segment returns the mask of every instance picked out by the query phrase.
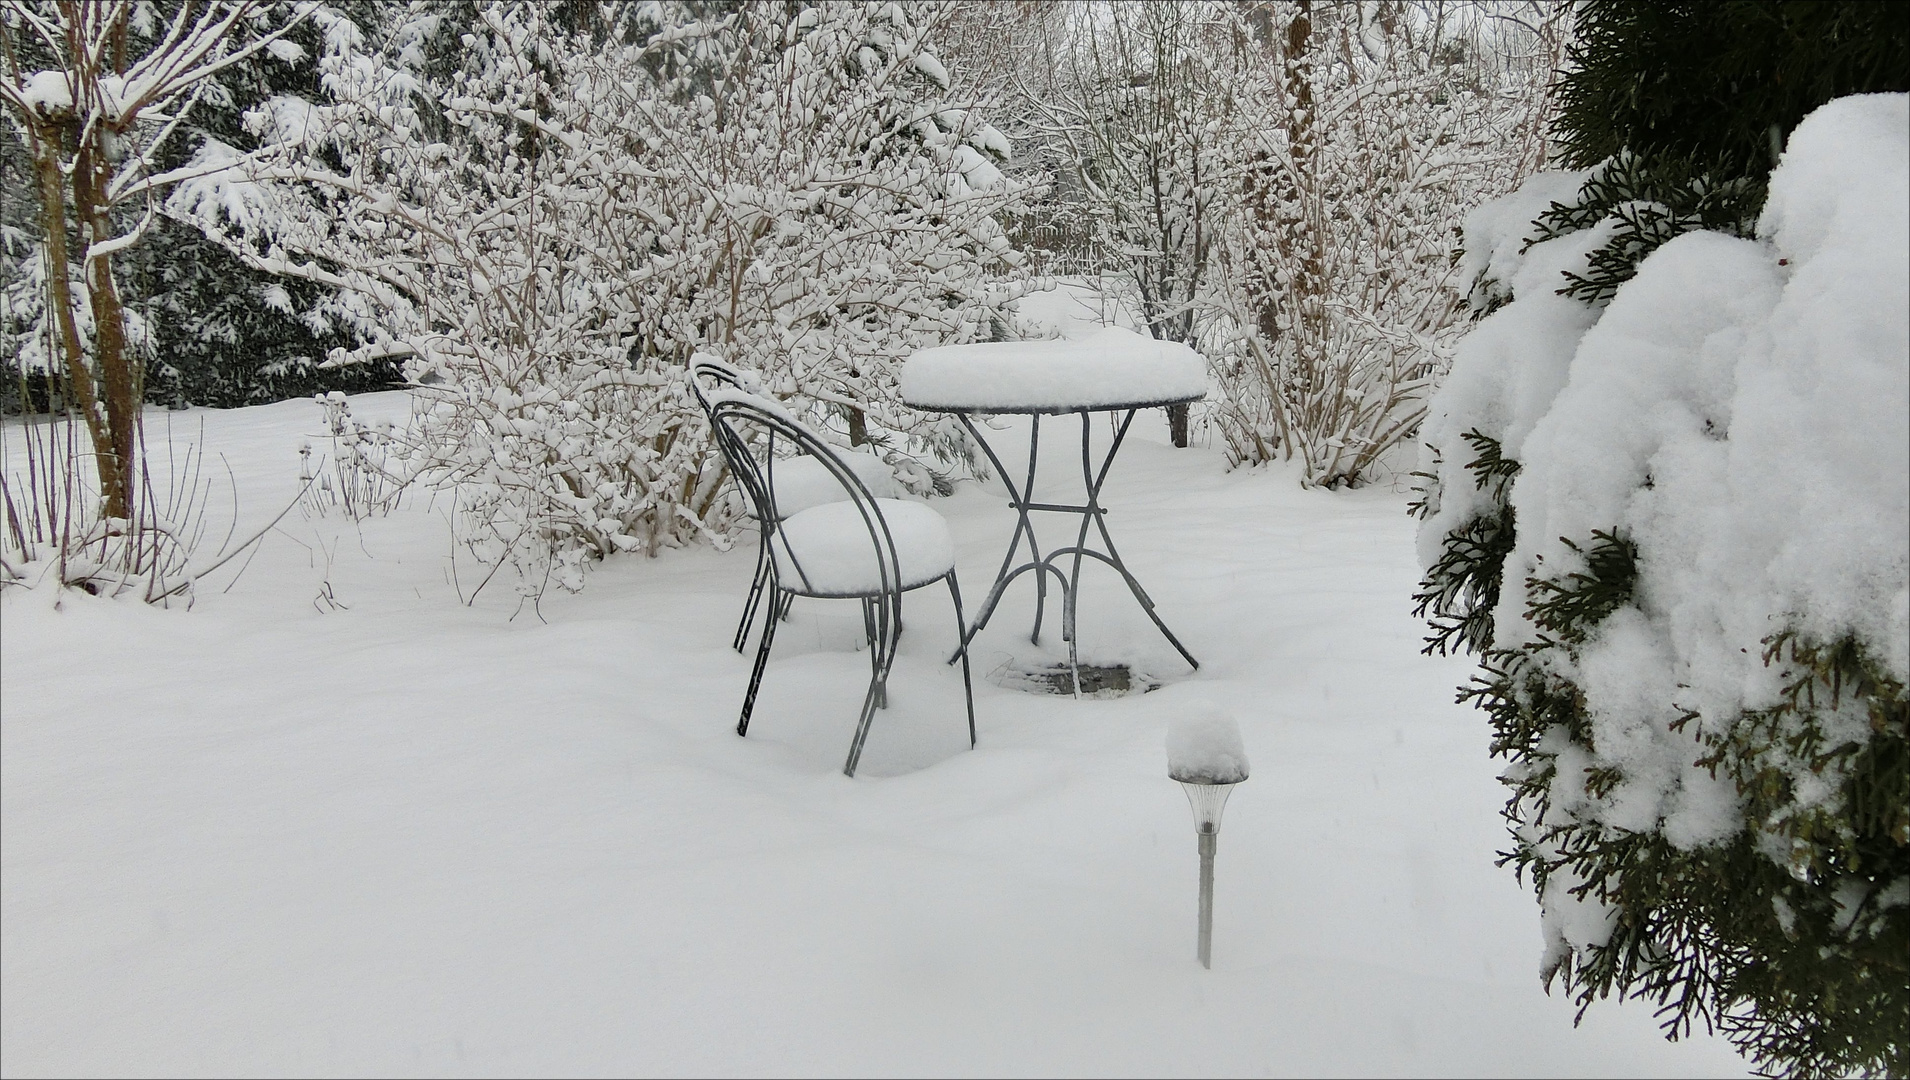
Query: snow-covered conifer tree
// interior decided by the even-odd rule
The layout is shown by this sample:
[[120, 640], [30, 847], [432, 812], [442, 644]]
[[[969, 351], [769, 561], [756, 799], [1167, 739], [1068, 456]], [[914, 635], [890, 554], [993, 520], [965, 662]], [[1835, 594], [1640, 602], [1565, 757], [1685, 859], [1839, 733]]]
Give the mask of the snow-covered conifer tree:
[[[1903, 94], [1828, 94], [1910, 86], [1910, 23], [1877, 4], [1732, 9], [1726, 17], [1593, 3], [1565, 88], [1564, 136], [1581, 173], [1544, 173], [1469, 217], [1464, 241], [1476, 315], [1426, 421], [1420, 611], [1433, 621], [1429, 648], [1477, 653], [1482, 672], [1460, 695], [1487, 711], [1510, 789], [1511, 862], [1532, 877], [1546, 938], [1542, 977], [1561, 979], [1583, 1007], [1614, 994], [1655, 1000], [1674, 1039], [1697, 1023], [1722, 1030], [1765, 1069], [1796, 1075], [1900, 1074], [1910, 1052], [1910, 748], [1909, 560], [1910, 332], [1901, 298], [1910, 290], [1910, 108]], [[1633, 93], [1670, 36], [1690, 64]], [[1799, 23], [1828, 29], [1808, 44], [1815, 61], [1797, 68]], [[1722, 114], [1706, 105], [1733, 86], [1758, 87]], [[1774, 171], [1770, 133], [1790, 133]]]

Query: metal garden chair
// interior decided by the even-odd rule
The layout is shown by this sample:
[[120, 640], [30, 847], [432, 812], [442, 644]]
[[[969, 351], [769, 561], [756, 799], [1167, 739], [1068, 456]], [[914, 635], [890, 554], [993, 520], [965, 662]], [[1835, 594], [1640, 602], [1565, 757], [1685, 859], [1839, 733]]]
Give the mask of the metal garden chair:
[[[886, 686], [901, 630], [902, 593], [945, 580], [949, 586], [959, 634], [965, 626], [950, 534], [940, 514], [920, 503], [877, 497], [857, 471], [818, 436], [775, 402], [750, 392], [749, 376], [721, 362], [699, 357], [693, 364], [693, 386], [710, 420], [717, 444], [754, 510], [761, 536], [757, 573], [737, 637], [743, 640], [758, 608], [763, 612], [763, 631], [736, 731], [745, 736], [778, 625], [796, 596], [861, 599], [871, 654], [871, 681], [860, 712], [843, 772], [853, 777], [877, 708], [886, 707]], [[821, 471], [843, 496], [792, 510], [779, 500], [810, 484], [790, 484], [787, 472], [803, 475]], [[970, 665], [963, 654], [963, 679], [971, 746], [976, 742]], [[814, 497], [805, 490], [796, 496], [806, 501]]]
[[[822, 503], [848, 500], [850, 494], [818, 460], [800, 455], [784, 459], [776, 465], [775, 477], [777, 510], [786, 517]], [[727, 389], [753, 393], [759, 392], [752, 373], [743, 371], [713, 357], [698, 355], [692, 362], [692, 387], [706, 415], [714, 423], [707, 389]], [[736, 651], [743, 654], [756, 610], [768, 582], [770, 566], [766, 534], [759, 534], [757, 567], [731, 644]], [[846, 463], [872, 495], [878, 498], [893, 498], [900, 493], [889, 466], [873, 454], [836, 455]]]

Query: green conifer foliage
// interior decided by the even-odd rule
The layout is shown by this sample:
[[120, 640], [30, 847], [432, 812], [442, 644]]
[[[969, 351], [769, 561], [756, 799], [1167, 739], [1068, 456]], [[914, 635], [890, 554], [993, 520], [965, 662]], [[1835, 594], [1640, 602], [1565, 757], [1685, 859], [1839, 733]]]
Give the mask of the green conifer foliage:
[[1569, 72], [1560, 82], [1557, 134], [1567, 165], [1587, 169], [1625, 150], [1652, 161], [1676, 160], [1694, 164], [1721, 180], [1749, 177], [1761, 182], [1792, 129], [1811, 111], [1834, 98], [1856, 93], [1910, 90], [1910, 5], [1893, 2], [1819, 2], [1815, 0], [1746, 0], [1639, 3], [1628, 0], [1586, 0], [1580, 4]]
[[[1475, 429], [1463, 435], [1475, 454], [1467, 466], [1479, 490], [1490, 494], [1492, 512], [1480, 515], [1446, 537], [1440, 558], [1428, 571], [1415, 597], [1415, 616], [1427, 619], [1434, 630], [1425, 652], [1447, 655], [1457, 650], [1478, 654], [1491, 647], [1493, 636], [1493, 611], [1500, 599], [1504, 561], [1513, 549], [1515, 537], [1514, 512], [1507, 500], [1507, 488], [1519, 470], [1519, 462], [1503, 457], [1500, 443]], [[1425, 514], [1425, 502], [1413, 504], [1414, 513]], [[1435, 478], [1429, 473], [1418, 473], [1429, 481]]]
[[1745, 176], [1717, 182], [1679, 159], [1650, 159], [1624, 149], [1595, 167], [1571, 205], [1555, 203], [1537, 219], [1535, 231], [1527, 246], [1609, 221], [1614, 229], [1610, 238], [1590, 256], [1585, 274], [1567, 272], [1558, 293], [1596, 305], [1608, 303], [1621, 285], [1635, 275], [1638, 263], [1676, 235], [1696, 229], [1719, 231], [1746, 238], [1752, 236], [1756, 218], [1754, 202], [1762, 200], [1762, 188]]
[[1700, 228], [1749, 237], [1765, 200], [1766, 181], [1790, 132], [1809, 112], [1837, 97], [1858, 93], [1910, 90], [1910, 4], [1856, 0], [1730, 0], [1726, 2], [1638, 3], [1621, 0], [1582, 0], [1569, 73], [1560, 79], [1553, 132], [1565, 164], [1594, 170], [1573, 205], [1555, 204], [1540, 218], [1535, 243], [1613, 218], [1615, 233], [1591, 258], [1588, 274], [1571, 274], [1560, 292], [1598, 305], [1607, 302], [1644, 257], [1678, 234]]
[[[1483, 499], [1470, 519], [1448, 532], [1414, 600], [1431, 627], [1427, 653], [1462, 649], [1480, 659], [1480, 671], [1458, 697], [1486, 712], [1511, 795], [1504, 812], [1513, 842], [1502, 857], [1540, 894], [1595, 903], [1614, 919], [1606, 942], [1547, 953], [1544, 979], [1560, 981], [1581, 1007], [1614, 995], [1652, 1000], [1673, 1039], [1699, 1026], [1724, 1033], [1765, 1072], [1789, 1076], [1910, 1075], [1910, 698], [1869, 644], [1853, 636], [1814, 641], [1791, 628], [1795, 614], [1773, 610], [1770, 636], [1742, 644], [1782, 677], [1778, 703], [1707, 723], [1676, 700], [1662, 702], [1672, 730], [1689, 738], [1692, 764], [1733, 784], [1744, 826], [1724, 842], [1681, 849], [1658, 830], [1628, 831], [1571, 809], [1619, 789], [1627, 780], [1620, 757], [1601, 747], [1584, 692], [1572, 681], [1579, 655], [1609, 618], [1642, 602], [1634, 594], [1640, 561], [1653, 556], [1617, 528], [1566, 541], [1579, 570], [1503, 581], [1517, 537], [1510, 493], [1521, 472], [1498, 441], [1475, 429], [1462, 435], [1464, 460]], [[1595, 307], [1606, 305], [1647, 256], [1676, 235], [1701, 228], [1751, 238], [1778, 150], [1804, 115], [1838, 95], [1910, 89], [1910, 4], [1743, 2], [1647, 4], [1586, 0], [1555, 130], [1569, 164], [1593, 169], [1572, 204], [1555, 203], [1533, 224], [1525, 247], [1587, 228], [1610, 230], [1582, 271], [1562, 274], [1556, 292]], [[1492, 611], [1511, 589], [1538, 636], [1515, 646], [1496, 641]], [[1440, 493], [1431, 476], [1417, 512], [1437, 511]], [[1486, 282], [1502, 304], [1513, 299], [1500, 282]]]

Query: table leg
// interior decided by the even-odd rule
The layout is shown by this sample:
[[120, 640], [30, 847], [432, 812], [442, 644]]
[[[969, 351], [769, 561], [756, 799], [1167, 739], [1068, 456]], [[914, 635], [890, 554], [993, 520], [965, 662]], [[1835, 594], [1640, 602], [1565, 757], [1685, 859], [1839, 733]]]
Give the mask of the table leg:
[[[1099, 504], [1099, 495], [1114, 458], [1137, 411], [1130, 409], [1118, 427], [1098, 475], [1091, 462], [1091, 421], [1089, 412], [1080, 413], [1082, 425], [1081, 440], [1081, 461], [1083, 472], [1085, 502], [1081, 509], [1082, 519], [1073, 550], [1073, 563], [1069, 577], [1071, 594], [1078, 594], [1078, 584], [1090, 521], [1095, 522], [1105, 541], [1107, 532], [1103, 516], [1106, 510]], [[1065, 636], [1072, 638], [1075, 622], [1075, 602], [1071, 600], [1065, 620]], [[1118, 560], [1112, 564], [1120, 569]]]
[[[974, 623], [964, 633], [960, 646], [947, 662], [951, 664], [964, 653], [969, 643], [987, 623], [1007, 585], [1025, 569], [1046, 566], [1039, 551], [1028, 509], [1038, 461], [1039, 414], [1032, 417], [1028, 473], [1021, 491], [1015, 488], [1011, 475], [988, 441], [979, 431], [968, 414], [958, 412], [957, 417], [1000, 476], [1018, 516], [1010, 546], [997, 573], [995, 582]], [[1036, 573], [1037, 601], [1036, 616], [1031, 642], [1038, 645], [1046, 590], [1046, 573]], [[1031, 552], [1030, 563], [1010, 573], [1010, 568], [1025, 532]]]
[[[957, 650], [948, 659], [949, 664], [962, 657], [973, 639], [987, 624], [1008, 586], [1025, 571], [1036, 570], [1037, 604], [1031, 642], [1038, 645], [1044, 615], [1048, 573], [1054, 574], [1062, 591], [1062, 634], [1069, 646], [1069, 663], [1076, 694], [1080, 694], [1077, 624], [1079, 581], [1085, 557], [1097, 559], [1117, 571], [1160, 632], [1196, 671], [1200, 665], [1159, 617], [1151, 598], [1123, 563], [1108, 531], [1099, 497], [1112, 465], [1138, 411], [1130, 408], [1120, 421], [1097, 470], [1092, 458], [1090, 410], [1079, 410], [1082, 423], [1081, 456], [1086, 502], [1078, 507], [1033, 502], [1033, 489], [1038, 463], [1040, 414], [1032, 415], [1028, 471], [1022, 488], [1017, 490], [1001, 460], [965, 413], [957, 415], [1002, 479], [1018, 518], [1010, 545], [992, 587], [972, 626], [966, 629]], [[1029, 512], [1035, 510], [1075, 512], [1083, 516], [1075, 544], [1040, 555]], [[1010, 570], [1024, 532], [1029, 542], [1030, 562]], [[1091, 519], [1107, 552], [1091, 550], [1086, 545]], [[1067, 573], [1056, 564], [1064, 555], [1073, 557]]]
[[[1155, 610], [1155, 606], [1138, 581], [1126, 568], [1112, 540], [1103, 514], [1091, 514], [1109, 557], [1104, 560], [1120, 574], [1137, 600], [1163, 635], [1196, 671], [1199, 667], [1199, 663], [1168, 628]], [[1124, 439], [1137, 410], [1129, 410], [1118, 429], [1100, 470], [1091, 483], [1089, 503], [1099, 510], [1099, 494], [1103, 487], [1115, 455]], [[1082, 539], [1077, 546], [1085, 547], [1086, 524], [1084, 520], [1082, 530]], [[1084, 479], [1087, 469], [1086, 441], [1084, 428]]]
[[[1070, 664], [1078, 684], [1078, 648], [1073, 641], [1080, 571], [1083, 557], [1091, 556], [1104, 562], [1119, 573], [1156, 627], [1195, 670], [1200, 665], [1160, 618], [1151, 599], [1137, 580], [1126, 568], [1111, 538], [1099, 498], [1114, 459], [1138, 410], [1129, 410], [1122, 419], [1098, 471], [1093, 468], [1088, 413], [1082, 413], [1082, 462], [1086, 500], [1082, 509], [1083, 519], [1076, 543], [1072, 548], [1051, 552], [1050, 559], [1066, 554], [1074, 556], [1064, 618], [1064, 635], [1070, 638]], [[1085, 548], [1089, 519], [1093, 521], [1106, 550], [1106, 555]]]
[[[1034, 482], [1038, 460], [1038, 449], [1040, 414], [1033, 414], [1031, 428], [1028, 473], [1017, 509], [1028, 536], [1032, 562], [1042, 563], [1035, 540], [1031, 519], [1028, 515], [1028, 504], [1032, 499]], [[1036, 578], [1037, 597], [1035, 615], [1030, 640], [1032, 644], [1039, 645], [1039, 637], [1044, 615], [1046, 586], [1046, 574], [1038, 574]]]
[[[1080, 697], [1077, 624], [1079, 582], [1089, 521], [1099, 518], [1098, 490], [1091, 462], [1091, 414], [1085, 411], [1080, 413], [1081, 427], [1081, 459], [1083, 471], [1085, 502], [1074, 551], [1065, 604], [1063, 634], [1069, 645], [1069, 664], [1076, 698]], [[1129, 421], [1134, 413], [1130, 410]]]
[[[1156, 611], [1153, 602], [1138, 581], [1125, 567], [1121, 561], [1106, 528], [1105, 524], [1097, 519], [1101, 537], [1110, 557], [1103, 560], [1120, 574], [1137, 600], [1163, 635], [1192, 668], [1199, 670], [1199, 663], [1164, 623]], [[1094, 555], [1099, 553], [1087, 552]]]

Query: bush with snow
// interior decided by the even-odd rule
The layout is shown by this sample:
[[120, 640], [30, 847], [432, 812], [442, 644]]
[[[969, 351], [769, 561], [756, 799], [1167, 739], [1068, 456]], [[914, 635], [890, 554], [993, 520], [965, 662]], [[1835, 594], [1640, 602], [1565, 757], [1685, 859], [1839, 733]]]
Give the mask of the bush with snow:
[[1656, 999], [1674, 1035], [1697, 1019], [1719, 1026], [1763, 1064], [1807, 1074], [1910, 1069], [1910, 704], [1910, 191], [1910, 97], [1881, 93], [1841, 99], [1819, 109], [1793, 132], [1752, 239], [1673, 222], [1609, 290], [1585, 289], [1615, 238], [1640, 226], [1635, 202], [1570, 228], [1562, 193], [1581, 184], [1580, 207], [1597, 202], [1614, 169], [1541, 176], [1469, 219], [1465, 240], [1482, 293], [1503, 302], [1463, 340], [1422, 432], [1429, 447], [1419, 553], [1429, 572], [1418, 601], [1435, 628], [1430, 647], [1477, 652], [1483, 673], [1460, 695], [1490, 713], [1512, 797], [1505, 812], [1516, 842], [1506, 859], [1532, 876], [1543, 910], [1545, 980], [1561, 975], [1583, 1004], [1617, 991]]
[[[485, 559], [576, 588], [587, 560], [620, 550], [655, 550], [726, 533], [739, 512], [686, 381], [689, 356], [704, 349], [762, 373], [766, 389], [848, 443], [874, 443], [891, 452], [962, 452], [959, 428], [900, 407], [894, 366], [918, 347], [986, 338], [1012, 293], [989, 282], [1017, 258], [993, 217], [1022, 191], [997, 169], [1007, 143], [976, 116], [944, 100], [947, 78], [915, 9], [893, 4], [751, 5], [715, 14], [698, 4], [631, 4], [589, 16], [536, 3], [486, 3], [469, 9], [407, 8], [375, 48], [358, 25], [325, 10], [324, 103], [274, 98], [249, 119], [277, 156], [265, 166], [218, 174], [181, 190], [173, 205], [223, 233], [255, 266], [340, 288], [383, 316], [378, 339], [334, 362], [402, 354], [427, 406], [411, 442], [416, 468], [456, 486], [466, 538]], [[905, 477], [924, 487], [931, 477], [917, 466]]]
[[1572, 8], [1561, 4], [1513, 36], [1475, 7], [1414, 17], [1393, 5], [1229, 5], [1159, 2], [1074, 8], [1059, 64], [1042, 91], [1022, 88], [1032, 122], [1064, 169], [1061, 212], [1084, 222], [1084, 237], [1130, 290], [1138, 320], [1156, 337], [1195, 346], [1210, 360], [1216, 390], [1201, 408], [1235, 464], [1297, 459], [1307, 486], [1357, 486], [1384, 472], [1381, 459], [1413, 437], [1431, 384], [1463, 330], [1461, 291], [1450, 258], [1454, 232], [1468, 204], [1514, 183], [1544, 160], [1548, 85]]

